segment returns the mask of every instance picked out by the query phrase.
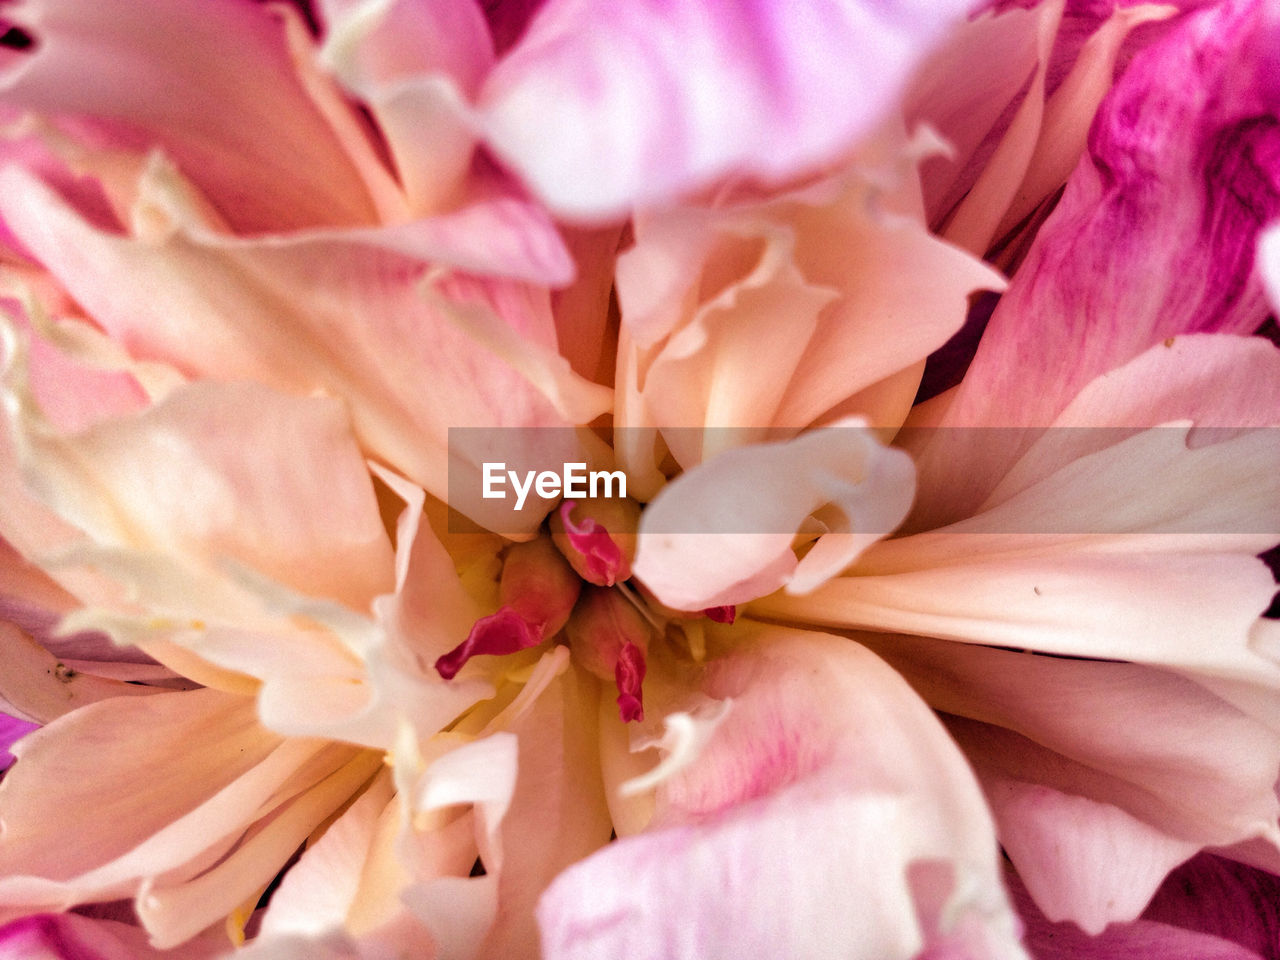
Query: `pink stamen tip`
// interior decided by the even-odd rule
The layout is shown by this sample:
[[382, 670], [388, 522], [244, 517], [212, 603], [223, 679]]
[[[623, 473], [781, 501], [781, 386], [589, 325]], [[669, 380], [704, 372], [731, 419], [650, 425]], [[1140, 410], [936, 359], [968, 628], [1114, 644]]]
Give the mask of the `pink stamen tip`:
[[617, 701], [623, 722], [642, 721], [644, 717], [642, 697], [642, 683], [647, 669], [644, 654], [639, 647], [627, 641], [620, 650], [615, 671], [615, 680], [619, 693]]
[[471, 657], [479, 655], [506, 655], [535, 646], [542, 641], [542, 625], [535, 625], [514, 612], [510, 607], [504, 606], [496, 612], [477, 621], [463, 642], [435, 662], [435, 669], [446, 680], [452, 679]]
[[735, 622], [736, 616], [736, 605], [725, 605], [706, 608], [703, 612], [708, 619], [718, 623], [731, 624]]
[[626, 557], [603, 525], [589, 517], [579, 524], [572, 521], [571, 515], [576, 502], [565, 499], [560, 506], [559, 513], [571, 546], [584, 556], [587, 568], [587, 579], [600, 586], [612, 586], [619, 581], [630, 578], [630, 569]]

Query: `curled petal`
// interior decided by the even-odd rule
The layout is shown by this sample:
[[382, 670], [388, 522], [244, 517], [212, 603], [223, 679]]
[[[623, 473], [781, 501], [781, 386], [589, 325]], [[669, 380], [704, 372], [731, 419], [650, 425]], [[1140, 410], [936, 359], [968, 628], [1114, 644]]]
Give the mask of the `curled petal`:
[[[792, 593], [805, 593], [839, 572], [871, 544], [891, 532], [907, 513], [913, 492], [913, 467], [907, 455], [881, 446], [863, 426], [853, 422], [812, 432], [789, 442], [757, 445], [728, 451], [677, 478], [661, 492], [642, 515], [634, 572], [664, 604], [684, 611], [747, 602], [786, 585]], [[792, 551], [792, 540], [811, 516], [829, 505], [836, 513], [822, 512], [828, 526], [800, 561]]]

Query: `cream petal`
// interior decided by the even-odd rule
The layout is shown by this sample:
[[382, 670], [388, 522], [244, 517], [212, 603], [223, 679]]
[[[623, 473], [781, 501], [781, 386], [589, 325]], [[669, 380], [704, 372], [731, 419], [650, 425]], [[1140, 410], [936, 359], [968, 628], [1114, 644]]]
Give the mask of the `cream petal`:
[[[443, 499], [448, 497], [448, 428], [560, 426], [588, 422], [610, 405], [611, 390], [582, 380], [555, 351], [555, 333], [547, 291], [519, 282], [434, 272], [419, 258], [354, 238], [328, 236], [242, 241], [216, 235], [189, 221], [168, 224], [154, 243], [98, 231], [73, 214], [54, 194], [22, 172], [10, 169], [0, 176], [24, 184], [0, 197], [21, 198], [20, 210], [11, 205], [2, 212], [39, 251], [46, 264], [109, 331], [139, 355], [165, 357], [184, 369], [220, 378], [252, 378], [298, 393], [326, 392], [346, 399], [356, 432], [366, 448]], [[468, 234], [492, 220], [463, 211], [456, 229]], [[562, 460], [583, 459], [580, 442], [571, 437], [558, 443], [569, 448]], [[518, 228], [504, 233], [517, 245], [524, 235]], [[344, 357], [342, 366], [332, 364], [335, 352]]]
[[[356, 756], [353, 749], [309, 741], [282, 742], [255, 722], [251, 699], [208, 689], [138, 698], [117, 698], [82, 708], [24, 739], [18, 746], [19, 761], [0, 787], [0, 802], [6, 838], [0, 896], [9, 917], [39, 907], [65, 908], [77, 903], [115, 899], [135, 893], [149, 877], [170, 884], [185, 882], [219, 861], [254, 822], [274, 811], [285, 811], [296, 798]], [[258, 872], [279, 870], [291, 849], [281, 859], [257, 864]], [[63, 800], [52, 811], [46, 801], [52, 788]], [[216, 912], [204, 914], [200, 929], [222, 916]], [[101, 753], [109, 747], [113, 763], [99, 763]], [[157, 782], [151, 772], [163, 768], [169, 775]], [[50, 830], [64, 842], [48, 844]], [[140, 778], [154, 786], [136, 790]], [[318, 814], [304, 835], [325, 817]]]
[[[368, 473], [341, 408], [334, 400], [290, 398], [255, 385], [196, 383], [175, 390], [167, 399], [137, 416], [101, 422], [77, 434], [63, 435], [49, 429], [16, 393], [29, 473], [48, 503], [97, 542], [137, 550], [162, 551], [211, 565], [225, 556], [305, 592], [334, 597], [366, 611], [374, 595], [391, 586], [392, 558], [378, 514]], [[344, 557], [344, 568], [335, 570], [331, 558]]]
[[[698, 610], [755, 599], [786, 585], [793, 592], [807, 592], [840, 571], [877, 540], [888, 534], [905, 516], [912, 494], [912, 466], [905, 454], [880, 446], [860, 423], [854, 421], [806, 434], [790, 442], [756, 445], [728, 451], [675, 479], [642, 513], [634, 573], [665, 604], [677, 609]], [[808, 517], [829, 504], [840, 514], [800, 561], [792, 552], [791, 542]]]

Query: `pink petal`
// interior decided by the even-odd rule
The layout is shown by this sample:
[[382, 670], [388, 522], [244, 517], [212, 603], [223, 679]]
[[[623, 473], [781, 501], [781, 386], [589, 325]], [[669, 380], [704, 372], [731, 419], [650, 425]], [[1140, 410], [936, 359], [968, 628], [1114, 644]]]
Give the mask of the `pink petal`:
[[158, 688], [113, 679], [70, 667], [44, 646], [10, 623], [0, 620], [0, 656], [6, 667], [0, 675], [0, 708], [46, 723], [87, 704], [122, 697], [143, 697], [159, 692]]
[[995, 777], [986, 782], [995, 809], [1001, 845], [1027, 883], [1038, 906], [1053, 920], [1070, 920], [1091, 935], [1100, 934], [1111, 922], [1135, 920], [1170, 870], [1198, 850], [1198, 844], [1164, 834], [1114, 806], [1059, 792], [1045, 786]]
[[969, 7], [965, 3], [875, 5], [849, 0], [807, 0], [801, 5], [739, 4], [721, 0], [676, 6], [633, 0], [604, 7], [580, 0], [553, 0], [543, 5], [519, 42], [496, 67], [480, 97], [487, 141], [556, 210], [577, 217], [605, 217], [686, 194], [725, 174], [753, 175], [774, 182], [784, 181], [835, 157], [883, 116], [912, 68], [948, 25]]
[[158, 960], [165, 957], [174, 960], [210, 960], [225, 950], [226, 942], [223, 936], [207, 937], [174, 951], [160, 951], [151, 946], [146, 931], [139, 927], [119, 922], [67, 913], [63, 914], [39, 914], [13, 921], [0, 928], [0, 954], [20, 960]]
[[342, 926], [361, 891], [364, 871], [382, 818], [393, 795], [390, 773], [386, 771], [376, 779], [315, 842], [310, 843], [300, 859], [284, 876], [263, 919], [260, 934], [265, 939], [294, 934], [314, 936]]
[[1264, 954], [1256, 953], [1231, 940], [1148, 920], [1112, 926], [1100, 936], [1090, 937], [1072, 923], [1050, 923], [1037, 910], [1014, 875], [1010, 875], [1010, 888], [1026, 926], [1026, 942], [1038, 960], [1151, 960], [1158, 957], [1162, 960], [1263, 960]]
[[1271, 706], [1273, 716], [1255, 716], [1218, 693], [1211, 677], [1202, 685], [1172, 672], [1130, 664], [1043, 656], [914, 637], [867, 635], [863, 640], [888, 660], [946, 720], [980, 777], [996, 817], [1001, 842], [1042, 910], [1053, 920], [1069, 919], [1095, 934], [1109, 922], [1135, 920], [1170, 869], [1204, 846], [1230, 844], [1257, 836], [1271, 845], [1280, 839], [1274, 825], [1280, 809], [1273, 787], [1280, 762], [1280, 740], [1274, 720], [1274, 685], [1255, 684], [1252, 689]]
[[[1254, 250], [1261, 226], [1280, 211], [1280, 183], [1274, 179], [1280, 142], [1275, 126], [1257, 121], [1280, 92], [1269, 52], [1276, 45], [1275, 24], [1258, 12], [1256, 2], [1212, 5], [1187, 17], [1163, 39], [1138, 55], [1102, 106], [1085, 155], [1072, 177], [1066, 192], [996, 310], [966, 379], [948, 412], [947, 426], [1047, 426], [1085, 384], [1171, 336], [1194, 332], [1254, 332], [1266, 315], [1261, 286], [1254, 274]], [[964, 476], [971, 466], [948, 450], [923, 469]], [[984, 473], [1001, 470], [1009, 461], [987, 450]]]
[[[891, 532], [907, 512], [912, 492], [912, 466], [905, 454], [880, 446], [860, 424], [853, 423], [812, 432], [790, 442], [756, 445], [730, 450], [682, 475], [666, 486], [642, 514], [634, 572], [661, 602], [676, 609], [700, 611], [708, 607], [740, 603], [760, 597], [786, 585], [794, 592], [806, 592], [840, 571], [872, 543]], [[808, 517], [829, 504], [839, 515], [829, 520], [832, 531], [819, 538], [802, 560], [797, 561], [790, 544]]]
[[456, 196], [471, 159], [475, 138], [466, 121], [464, 107], [492, 65], [493, 49], [480, 5], [470, 0], [450, 0], [425, 4], [399, 0], [390, 3], [329, 0], [320, 4], [327, 31], [322, 56], [344, 87], [369, 107], [390, 150], [412, 213], [422, 215], [434, 212]]
[[[703, 686], [712, 697], [733, 699], [728, 714], [694, 765], [659, 787], [659, 820], [649, 832], [618, 841], [559, 876], [537, 908], [547, 960], [625, 955], [640, 960], [744, 955], [882, 960], [912, 957], [929, 942], [953, 936], [969, 920], [986, 929], [989, 958], [1021, 956], [996, 875], [996, 854], [985, 810], [964, 763], [925, 708], [895, 674], [857, 645], [834, 637], [773, 630], [712, 670]], [[938, 867], [936, 884], [917, 877], [924, 865]]]
[[226, 220], [241, 231], [281, 230], [319, 224], [369, 222], [374, 212], [358, 176], [337, 139], [299, 84], [285, 47], [279, 22], [261, 5], [249, 3], [204, 3], [199, 0], [113, 0], [88, 6], [72, 0], [38, 0], [13, 9], [14, 18], [36, 38], [35, 50], [12, 65], [0, 82], [4, 102], [63, 122], [89, 141], [145, 152], [152, 144], [164, 148], [215, 203]]
[[39, 728], [39, 724], [18, 718], [5, 713], [0, 713], [0, 770], [4, 770], [11, 766], [15, 758], [11, 751], [11, 747], [24, 736], [34, 730]]
[[[96, 319], [137, 356], [166, 359], [185, 371], [227, 379], [253, 379], [304, 394], [320, 391], [345, 398], [362, 445], [443, 499], [448, 497], [448, 427], [541, 426], [590, 421], [610, 403], [611, 391], [577, 378], [557, 351], [546, 290], [522, 283], [432, 274], [422, 260], [352, 240], [332, 237], [239, 241], [212, 234], [180, 213], [178, 227], [159, 245], [99, 231], [77, 217], [50, 190], [12, 169], [3, 176], [23, 185], [0, 194], [3, 213]], [[563, 460], [583, 459], [572, 435], [524, 435], [528, 444], [556, 441]], [[538, 523], [530, 510], [512, 520], [509, 503], [493, 524]], [[481, 501], [477, 461], [474, 500], [496, 510], [495, 501]]]
[[1280, 897], [1280, 877], [1235, 861], [1205, 853], [1194, 858], [1173, 873], [1143, 914], [1143, 920], [1159, 922], [1232, 940], [1264, 957], [1273, 953], [1280, 933], [1280, 924], [1273, 906]]
[[[874, 425], [896, 426], [904, 415], [918, 382], [917, 363], [948, 339], [963, 323], [968, 295], [977, 288], [1002, 289], [1004, 279], [983, 264], [932, 237], [923, 225], [914, 173], [916, 147], [890, 126], [837, 174], [809, 188], [766, 201], [744, 202], [709, 211], [681, 209], [652, 213], [635, 220], [636, 244], [619, 257], [617, 286], [624, 327], [619, 352], [619, 384], [636, 395], [618, 406], [622, 426], [659, 426], [675, 459], [688, 469], [734, 438], [738, 444], [764, 438], [764, 427], [793, 431], [822, 419], [871, 411], [857, 403], [863, 393], [906, 371], [909, 375], [896, 420]], [[704, 434], [672, 428], [703, 426], [734, 429]], [[860, 357], [853, 367], [841, 358]]]
[[[1280, 423], [1280, 355], [1262, 339], [1219, 336], [1179, 338], [1172, 347], [1161, 346], [1086, 388], [1062, 416], [1073, 428], [1048, 431], [1007, 481], [1007, 499], [994, 497], [984, 512], [950, 527], [880, 544], [868, 551], [857, 570], [804, 599], [772, 597], [760, 609], [808, 622], [896, 631], [1107, 659], [1119, 658], [1268, 682], [1277, 672], [1252, 636], [1257, 616], [1270, 604], [1275, 581], [1255, 556], [1275, 544], [1278, 467], [1270, 425]], [[1266, 427], [1255, 431], [1190, 431], [1170, 426], [1135, 435], [1131, 427], [1186, 419], [1199, 422], [1209, 427]], [[965, 477], [955, 477], [950, 490], [938, 482], [928, 493], [938, 507], [950, 513], [953, 497], [978, 499], [962, 489]], [[1147, 488], [1154, 470], [1160, 472], [1159, 496], [1133, 498], [1127, 491]], [[970, 448], [985, 454], [993, 432], [968, 431]]]
[[[866, 552], [856, 568], [805, 597], [776, 596], [760, 602], [759, 612], [822, 624], [901, 632], [1076, 656], [1127, 660], [1267, 683], [1280, 681], [1280, 667], [1251, 640], [1258, 616], [1268, 607], [1275, 589], [1273, 577], [1256, 555], [1274, 545], [1280, 524], [1276, 483], [1280, 473], [1275, 442], [1267, 430], [1200, 450], [1187, 450], [1186, 431], [1166, 427], [1079, 460], [999, 507], [942, 530], [888, 541]], [[1126, 496], [1154, 473], [1169, 481], [1159, 497]]]
[[[143, 894], [137, 905], [151, 931], [167, 930], [175, 945], [223, 917], [269, 881], [305, 837], [351, 794], [332, 796], [328, 785], [357, 773], [366, 780], [381, 758], [346, 747], [309, 741], [283, 741], [256, 724], [252, 699], [208, 689], [135, 698], [116, 698], [79, 709], [29, 735], [18, 744], [19, 759], [0, 786], [7, 839], [0, 854], [0, 916], [11, 917], [43, 909]], [[206, 891], [170, 918], [162, 905], [196, 876], [204, 887], [216, 886], [216, 896]], [[223, 859], [256, 821], [273, 814], [231, 858]], [[61, 802], [50, 807], [48, 796], [56, 794]], [[113, 762], [100, 762], [107, 751]], [[351, 765], [364, 762], [364, 773]]]
[[1280, 226], [1273, 226], [1262, 235], [1259, 245], [1259, 267], [1272, 310], [1280, 309]]

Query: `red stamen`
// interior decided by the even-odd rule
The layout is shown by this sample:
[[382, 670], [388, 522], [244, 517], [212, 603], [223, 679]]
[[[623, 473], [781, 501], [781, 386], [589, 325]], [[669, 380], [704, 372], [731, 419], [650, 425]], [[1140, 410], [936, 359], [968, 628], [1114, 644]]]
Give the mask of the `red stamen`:
[[646, 673], [646, 664], [644, 654], [637, 645], [627, 641], [621, 648], [615, 669], [615, 680], [619, 693], [617, 701], [623, 722], [642, 721], [644, 717], [642, 697], [642, 682]]
[[736, 605], [725, 605], [706, 608], [703, 612], [706, 617], [714, 622], [728, 624], [734, 623], [736, 618]]
[[465, 641], [435, 661], [435, 669], [446, 680], [451, 680], [471, 657], [479, 655], [506, 655], [535, 646], [541, 642], [543, 633], [540, 625], [532, 624], [508, 607], [503, 605], [496, 613], [477, 620]]
[[626, 556], [604, 527], [594, 519], [589, 517], [579, 524], [572, 521], [571, 516], [576, 502], [569, 500], [564, 500], [559, 511], [570, 545], [583, 555], [587, 568], [585, 575], [588, 580], [600, 586], [611, 586], [630, 577], [630, 568]]

